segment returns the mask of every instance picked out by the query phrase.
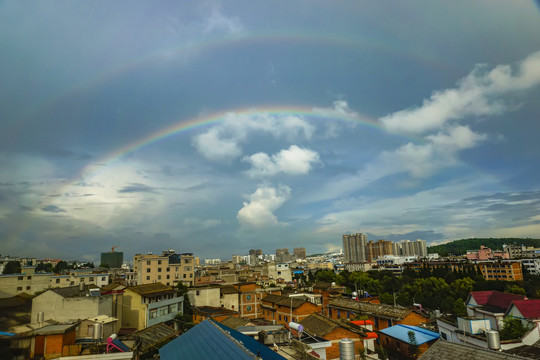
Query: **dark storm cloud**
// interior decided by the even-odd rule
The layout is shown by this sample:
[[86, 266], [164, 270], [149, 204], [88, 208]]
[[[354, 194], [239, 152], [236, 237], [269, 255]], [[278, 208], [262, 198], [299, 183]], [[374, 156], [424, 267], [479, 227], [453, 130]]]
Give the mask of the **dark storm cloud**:
[[57, 213], [66, 212], [66, 211], [54, 205], [48, 205], [43, 207], [42, 206], [41, 210], [46, 212], [50, 212]]
[[144, 184], [137, 183], [133, 183], [117, 191], [120, 193], [157, 193], [156, 189], [153, 188]]

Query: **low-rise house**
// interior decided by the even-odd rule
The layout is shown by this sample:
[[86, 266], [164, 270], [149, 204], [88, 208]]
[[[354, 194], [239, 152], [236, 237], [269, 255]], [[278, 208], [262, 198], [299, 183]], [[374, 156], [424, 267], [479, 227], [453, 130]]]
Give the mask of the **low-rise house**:
[[57, 358], [63, 355], [78, 355], [81, 349], [75, 344], [76, 334], [76, 329], [79, 323], [74, 323], [49, 325], [15, 336], [11, 343], [12, 349], [17, 349], [17, 353], [22, 355], [21, 359], [26, 359], [39, 358], [50, 359]]
[[234, 359], [244, 360], [249, 359], [278, 360], [284, 360], [285, 358], [271, 350], [269, 348], [255, 340], [223, 325], [210, 320], [205, 320], [194, 327], [182, 335], [160, 348], [159, 353], [162, 360], [174, 360], [182, 358], [194, 360], [211, 360]]
[[17, 295], [22, 293], [26, 293], [31, 295], [51, 288], [68, 287], [78, 285], [82, 283], [86, 285], [91, 285], [96, 287], [100, 287], [109, 283], [109, 273], [92, 273], [77, 271], [73, 271], [68, 275], [61, 275], [50, 273], [35, 273], [35, 266], [24, 266], [19, 274], [6, 274], [0, 275], [0, 297], [8, 297]]
[[409, 359], [415, 359], [424, 352], [439, 339], [440, 334], [416, 326], [402, 325], [396, 325], [379, 331], [381, 345], [388, 351], [402, 356]]
[[[50, 319], [62, 322], [92, 318], [102, 315], [119, 318], [121, 319], [122, 300], [123, 300], [122, 294], [112, 294], [102, 295], [100, 289], [87, 286], [72, 286], [70, 287], [49, 289], [32, 300], [32, 305], [31, 322], [36, 322]], [[38, 319], [39, 313], [42, 313], [43, 318]]]
[[193, 307], [193, 323], [196, 324], [203, 322], [204, 320], [211, 319], [220, 322], [226, 318], [231, 316], [235, 316], [235, 317], [239, 316], [238, 312], [236, 311], [220, 307], [204, 306], [199, 307]]
[[355, 354], [359, 355], [365, 348], [374, 351], [374, 342], [377, 337], [375, 333], [366, 331], [359, 327], [349, 323], [335, 320], [318, 313], [313, 313], [299, 323], [303, 326], [303, 330], [311, 335], [317, 336], [323, 339], [330, 341], [332, 345], [326, 349], [326, 359], [337, 359], [340, 357], [339, 340], [346, 338], [350, 339], [354, 342]]
[[[113, 334], [116, 334], [120, 328], [120, 323], [117, 318], [105, 315], [100, 315], [95, 317], [84, 320], [81, 321], [77, 329], [76, 339], [78, 343], [90, 342], [94, 342], [94, 338], [98, 338], [102, 340], [106, 339]], [[98, 328], [100, 332], [96, 337], [94, 333]], [[101, 326], [96, 327], [95, 324], [99, 324]]]
[[322, 313], [322, 307], [314, 304], [306, 300], [293, 297], [274, 295], [271, 294], [264, 297], [262, 300], [261, 310], [263, 318], [276, 324], [280, 324], [287, 325], [291, 322], [300, 322], [305, 318], [313, 313]]
[[491, 329], [498, 330], [502, 327], [505, 314], [513, 301], [519, 300], [523, 300], [525, 296], [495, 291], [491, 290], [489, 291], [472, 291], [469, 295], [466, 301], [467, 313], [469, 317], [489, 319], [491, 324]]
[[156, 324], [174, 319], [178, 313], [183, 314], [183, 309], [184, 297], [179, 295], [177, 290], [158, 282], [151, 284], [146, 284], [128, 287], [124, 290], [123, 323], [122, 327], [133, 328], [140, 330]]
[[520, 319], [525, 326], [531, 327], [531, 325], [535, 327], [540, 324], [540, 299], [525, 299], [521, 300], [514, 300], [508, 308], [506, 315], [512, 317]]
[[342, 298], [335, 298], [330, 301], [329, 306], [329, 317], [336, 319], [354, 319], [357, 315], [367, 316], [373, 323], [373, 330], [379, 330], [399, 324], [416, 326], [427, 323], [431, 320], [428, 316], [412, 308], [396, 307], [384, 304], [375, 304]]
[[462, 344], [454, 343], [440, 339], [421, 355], [419, 359], [424, 360], [481, 360], [524, 360], [524, 358], [520, 356], [510, 354], [506, 352], [501, 352], [469, 345], [467, 344]]

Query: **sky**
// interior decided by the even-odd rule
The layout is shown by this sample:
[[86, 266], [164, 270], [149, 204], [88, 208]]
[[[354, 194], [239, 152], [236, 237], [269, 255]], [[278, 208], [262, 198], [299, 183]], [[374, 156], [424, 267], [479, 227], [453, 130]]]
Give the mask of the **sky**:
[[540, 3], [528, 0], [390, 1], [139, 1], [22, 1], [0, 0], [0, 254], [99, 261], [99, 255], [117, 245], [127, 261], [135, 254], [173, 249], [203, 258], [230, 258], [232, 254], [247, 254], [252, 247], [273, 254], [277, 248], [305, 247], [308, 255], [341, 248], [343, 233], [368, 233], [368, 240], [425, 240], [430, 244], [472, 237], [540, 237]]

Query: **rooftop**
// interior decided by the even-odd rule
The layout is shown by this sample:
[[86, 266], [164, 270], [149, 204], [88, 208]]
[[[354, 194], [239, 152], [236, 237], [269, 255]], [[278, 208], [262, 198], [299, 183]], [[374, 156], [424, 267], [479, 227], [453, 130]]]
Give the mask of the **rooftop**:
[[295, 309], [307, 302], [306, 300], [293, 297], [282, 296], [269, 294], [261, 300], [264, 302], [268, 302], [281, 306], [288, 307], [290, 308], [292, 303], [292, 308]]
[[339, 328], [343, 328], [347, 330], [364, 336], [365, 332], [359, 329], [353, 327], [343, 322], [335, 320], [325, 316], [318, 313], [314, 313], [303, 319], [300, 323], [304, 328], [304, 330], [313, 335], [323, 337], [335, 330]]
[[170, 293], [175, 291], [174, 289], [162, 283], [158, 282], [150, 284], [145, 284], [133, 286], [128, 287], [126, 290], [130, 290], [135, 292], [141, 295], [156, 295], [164, 293]]
[[193, 360], [238, 360], [262, 359], [267, 360], [280, 360], [284, 359], [283, 357], [251, 338], [225, 326], [214, 322], [210, 320], [205, 320], [188, 331], [184, 334], [165, 345], [159, 351], [162, 360], [175, 360], [181, 358], [185, 358]]
[[416, 345], [420, 345], [426, 343], [430, 341], [437, 340], [440, 336], [440, 334], [435, 332], [424, 329], [416, 326], [404, 325], [399, 324], [391, 327], [380, 330], [379, 332], [392, 337], [401, 341], [411, 344], [411, 340], [408, 332], [414, 332], [416, 340]]
[[506, 352], [500, 352], [474, 346], [463, 344], [454, 343], [439, 339], [418, 359], [423, 360], [489, 360], [521, 360], [526, 358], [510, 354]]
[[392, 319], [403, 319], [414, 311], [413, 309], [401, 307], [395, 307], [390, 305], [382, 304], [375, 304], [364, 302], [356, 301], [351, 299], [341, 298], [335, 298], [330, 300], [329, 305], [330, 305], [361, 313], [377, 314], [377, 315]]

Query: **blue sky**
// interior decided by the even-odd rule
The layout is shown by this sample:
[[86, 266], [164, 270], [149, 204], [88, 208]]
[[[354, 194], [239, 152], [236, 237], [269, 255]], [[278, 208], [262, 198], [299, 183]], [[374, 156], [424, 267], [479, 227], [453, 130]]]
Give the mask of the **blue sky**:
[[371, 240], [425, 239], [430, 243], [470, 237], [540, 237], [540, 141], [540, 13], [537, 1], [459, 1], [446, 4], [427, 0], [402, 2], [344, 1], [251, 2], [247, 1], [188, 1], [0, 2], [0, 254], [97, 260], [100, 253], [117, 244], [128, 259], [135, 253], [171, 248], [205, 258], [226, 258], [258, 247], [271, 254], [276, 248], [305, 246], [309, 254], [340, 248], [342, 233], [367, 232]]

